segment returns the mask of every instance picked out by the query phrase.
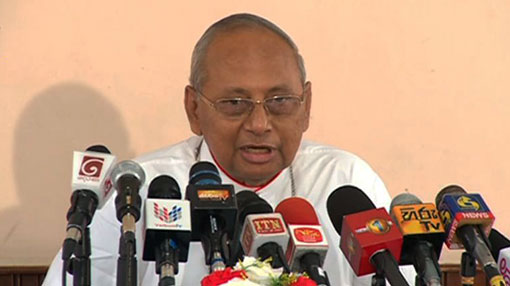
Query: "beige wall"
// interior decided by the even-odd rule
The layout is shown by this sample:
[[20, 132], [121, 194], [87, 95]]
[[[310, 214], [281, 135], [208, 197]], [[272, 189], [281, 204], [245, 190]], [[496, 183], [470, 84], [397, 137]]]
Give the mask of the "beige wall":
[[[277, 23], [293, 37], [304, 55], [314, 94], [311, 127], [305, 137], [352, 151], [367, 160], [382, 177], [392, 195], [408, 190], [431, 202], [441, 187], [451, 183], [462, 184], [468, 191], [481, 192], [497, 217], [496, 226], [510, 236], [510, 212], [506, 204], [510, 187], [509, 145], [510, 79], [510, 1], [303, 1], [234, 1], [207, 1], [184, 4], [178, 1], [24, 1], [0, 0], [0, 106], [4, 107], [0, 115], [1, 194], [0, 207], [0, 265], [48, 264], [62, 241], [70, 193], [69, 188], [72, 150], [81, 150], [96, 142], [104, 143], [123, 160], [183, 139], [190, 135], [182, 106], [183, 89], [186, 84], [192, 47], [205, 28], [217, 19], [235, 12], [246, 11], [259, 14]], [[456, 254], [447, 253], [442, 260], [458, 262]]]

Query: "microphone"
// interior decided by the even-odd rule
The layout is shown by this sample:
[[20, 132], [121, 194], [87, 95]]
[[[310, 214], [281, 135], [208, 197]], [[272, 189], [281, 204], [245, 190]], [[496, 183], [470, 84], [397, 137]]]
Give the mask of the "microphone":
[[118, 163], [112, 171], [111, 175], [112, 183], [118, 194], [116, 198], [115, 198], [116, 212], [117, 219], [122, 223], [122, 233], [130, 232], [135, 233], [135, 224], [140, 217], [141, 198], [139, 194], [139, 190], [145, 181], [145, 173], [139, 164], [130, 160], [126, 160]]
[[186, 262], [188, 257], [188, 253], [191, 235], [191, 225], [190, 206], [189, 201], [181, 200], [181, 193], [177, 182], [172, 177], [165, 175], [160, 175], [151, 181], [148, 190], [148, 194], [145, 204], [145, 235], [143, 253], [143, 261], [156, 261], [156, 274], [160, 274], [159, 286], [175, 285], [175, 280], [174, 275], [179, 273], [178, 262]]
[[472, 254], [483, 267], [488, 279], [492, 285], [505, 285], [504, 280], [499, 271], [496, 263], [488, 247], [489, 243], [487, 238], [495, 218], [479, 194], [468, 194], [462, 187], [455, 185], [451, 185], [442, 189], [436, 197], [436, 204], [440, 213], [447, 234], [446, 245], [451, 249], [458, 249], [464, 247], [468, 252]]
[[81, 240], [84, 235], [84, 230], [91, 222], [96, 210], [102, 208], [105, 203], [111, 195], [112, 184], [109, 177], [112, 167], [116, 160], [115, 156], [111, 155], [109, 150], [105, 146], [99, 145], [90, 146], [85, 152], [79, 152], [75, 151], [73, 155], [73, 168], [71, 186], [72, 190], [71, 205], [67, 213], [67, 232], [62, 249], [62, 258], [67, 261], [72, 255], [76, 246]]
[[140, 217], [141, 198], [138, 191], [145, 181], [145, 173], [139, 164], [133, 161], [127, 160], [118, 163], [112, 171], [111, 176], [113, 185], [118, 193], [115, 199], [116, 213], [117, 218], [122, 224], [120, 241], [119, 242], [119, 255], [117, 263], [117, 285], [122, 286], [137, 286], [137, 269], [136, 248], [136, 239], [135, 235], [136, 227], [136, 223]]
[[417, 272], [417, 278], [420, 282], [419, 285], [441, 285], [441, 271], [438, 262], [444, 239], [444, 229], [438, 212], [434, 204], [429, 203], [425, 204], [418, 198], [414, 195], [407, 193], [403, 193], [396, 196], [392, 201], [390, 207], [390, 213], [402, 233], [404, 238], [400, 260], [400, 265], [405, 265], [412, 264]]
[[192, 241], [201, 241], [204, 250], [205, 258], [205, 263], [210, 266], [211, 272], [222, 270], [225, 268], [225, 262], [229, 260], [230, 255], [229, 248], [229, 239], [233, 236], [237, 213], [237, 204], [233, 185], [229, 185], [221, 184], [221, 180], [218, 170], [211, 162], [196, 162], [190, 170], [190, 179], [186, 191], [186, 199], [190, 201], [191, 206], [192, 230]]
[[[271, 257], [271, 265], [274, 269], [283, 267], [286, 272], [291, 272], [285, 260], [285, 256], [283, 250], [287, 248], [289, 239], [289, 235], [281, 214], [277, 213], [273, 213], [273, 209], [267, 202], [252, 191], [240, 191], [236, 196], [239, 211], [238, 220], [239, 225], [243, 226], [238, 238], [234, 238], [234, 246], [240, 239], [244, 255], [258, 257], [263, 261]], [[241, 253], [236, 257], [242, 257]]]
[[388, 212], [383, 208], [376, 209], [371, 200], [367, 197], [365, 193], [358, 188], [353, 186], [341, 186], [330, 194], [327, 201], [327, 208], [329, 217], [332, 222], [337, 233], [341, 235], [340, 247], [356, 275], [359, 276], [376, 272], [375, 280], [384, 275], [392, 285], [409, 285], [398, 268], [398, 260], [401, 255], [403, 237], [397, 227], [395, 227]]
[[280, 213], [283, 217], [288, 227], [290, 235], [289, 244], [286, 251], [286, 256], [291, 270], [299, 272], [305, 271], [318, 285], [330, 285], [327, 274], [322, 268], [327, 251], [329, 246], [324, 232], [320, 224], [314, 208], [306, 199], [298, 197], [291, 197], [280, 202], [274, 211]]
[[498, 268], [500, 272], [503, 276], [506, 285], [510, 285], [510, 240], [501, 234], [500, 232], [493, 228], [490, 233], [489, 238], [488, 236], [490, 242], [492, 246], [491, 248], [491, 252], [493, 256], [498, 262]]
[[238, 213], [237, 218], [236, 225], [232, 239], [231, 248], [230, 253], [231, 253], [229, 265], [231, 266], [235, 265], [238, 260], [243, 258], [244, 254], [241, 244], [241, 235], [242, 227], [244, 223], [246, 216], [250, 214], [267, 213], [273, 212], [272, 207], [268, 204], [252, 191], [245, 190], [237, 193], [236, 196], [236, 200], [238, 208]]

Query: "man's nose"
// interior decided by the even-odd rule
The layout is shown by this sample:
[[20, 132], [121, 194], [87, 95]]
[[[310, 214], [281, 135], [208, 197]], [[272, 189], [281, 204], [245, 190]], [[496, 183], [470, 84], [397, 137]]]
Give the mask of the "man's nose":
[[271, 130], [271, 124], [269, 116], [267, 111], [262, 101], [259, 103], [255, 103], [253, 109], [245, 120], [244, 125], [245, 129], [255, 134], [260, 135], [270, 130]]

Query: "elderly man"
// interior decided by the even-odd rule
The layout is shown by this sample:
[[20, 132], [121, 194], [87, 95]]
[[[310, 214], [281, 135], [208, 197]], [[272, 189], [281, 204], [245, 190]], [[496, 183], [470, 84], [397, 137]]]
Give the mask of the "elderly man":
[[[146, 197], [148, 185], [153, 178], [162, 174], [167, 174], [175, 178], [183, 190], [187, 184], [189, 169], [196, 161], [210, 161], [218, 167], [224, 183], [233, 184], [236, 191], [250, 189], [275, 207], [283, 199], [293, 196], [306, 197], [314, 206], [325, 229], [330, 248], [324, 266], [332, 285], [370, 285], [370, 276], [356, 278], [339, 249], [339, 237], [327, 215], [326, 200], [332, 191], [343, 185], [354, 185], [363, 190], [377, 206], [389, 206], [390, 198], [381, 180], [364, 161], [349, 153], [335, 148], [302, 140], [302, 134], [308, 129], [312, 96], [311, 83], [307, 82], [303, 60], [296, 46], [288, 35], [272, 23], [260, 17], [248, 14], [236, 14], [223, 19], [211, 26], [196, 44], [192, 58], [190, 84], [185, 89], [184, 104], [191, 129], [197, 136], [172, 146], [141, 157], [137, 159], [147, 174], [147, 180], [141, 191], [142, 198]], [[114, 285], [118, 246], [119, 224], [116, 218], [114, 203], [111, 199], [105, 208], [97, 212], [91, 226], [92, 254], [92, 285]], [[208, 272], [201, 245], [195, 242], [191, 244], [188, 263], [179, 265], [176, 285], [199, 285], [200, 281]], [[143, 285], [157, 285], [158, 278], [154, 270], [154, 263], [138, 262], [139, 280]], [[61, 262], [58, 254], [49, 272], [44, 285], [58, 285], [60, 280]], [[138, 254], [142, 253], [142, 231], [139, 224], [137, 232]], [[412, 281], [413, 271], [406, 271], [408, 280]]]

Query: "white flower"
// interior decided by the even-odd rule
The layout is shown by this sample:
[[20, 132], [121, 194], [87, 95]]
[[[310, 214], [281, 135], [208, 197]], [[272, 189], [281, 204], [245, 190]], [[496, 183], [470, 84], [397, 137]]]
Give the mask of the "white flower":
[[272, 269], [271, 265], [267, 262], [263, 262], [252, 257], [245, 256], [242, 262], [238, 262], [234, 268], [234, 269], [239, 270], [244, 269], [246, 272], [249, 280], [256, 283], [260, 285], [271, 285], [272, 280], [280, 276], [282, 272], [282, 269]]

